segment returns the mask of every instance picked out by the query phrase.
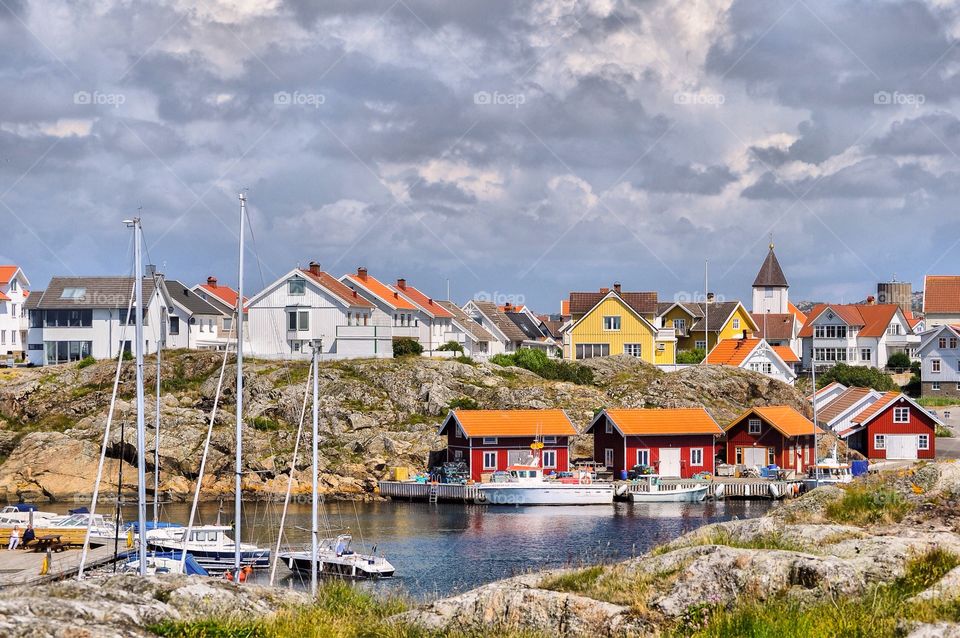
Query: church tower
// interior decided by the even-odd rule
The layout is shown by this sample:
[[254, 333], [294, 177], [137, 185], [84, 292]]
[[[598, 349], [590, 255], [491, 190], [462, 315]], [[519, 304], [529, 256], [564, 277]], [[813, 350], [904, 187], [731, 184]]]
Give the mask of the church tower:
[[771, 238], [768, 253], [753, 283], [753, 296], [752, 313], [757, 314], [771, 313], [778, 314], [784, 314], [789, 313], [788, 304], [788, 290], [789, 286], [774, 251], [774, 245]]

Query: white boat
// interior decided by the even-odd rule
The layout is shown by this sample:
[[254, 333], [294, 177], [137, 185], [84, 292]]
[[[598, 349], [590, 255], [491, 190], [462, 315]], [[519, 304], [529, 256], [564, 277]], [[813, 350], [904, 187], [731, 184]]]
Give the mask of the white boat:
[[665, 486], [661, 484], [659, 475], [646, 475], [639, 478], [647, 483], [647, 489], [643, 491], [629, 491], [631, 502], [644, 503], [683, 502], [700, 502], [706, 499], [709, 485], [700, 485], [691, 487], [671, 486]]
[[[197, 563], [209, 572], [222, 572], [232, 569], [235, 565], [236, 543], [226, 534], [232, 529], [228, 526], [214, 525], [194, 526], [190, 531], [189, 539], [184, 543], [187, 527], [165, 527], [148, 531], [146, 535], [148, 548], [153, 551], [166, 552], [174, 552], [178, 557], [184, 549]], [[269, 566], [270, 550], [261, 548], [253, 544], [241, 543], [240, 548], [240, 566], [249, 565], [255, 569], [265, 568]]]
[[50, 512], [39, 511], [34, 505], [19, 503], [19, 504], [4, 506], [0, 511], [0, 528], [11, 528], [15, 526], [24, 527], [31, 525], [35, 527], [44, 527], [48, 526], [57, 520], [63, 518], [63, 515]]
[[118, 533], [117, 529], [113, 521], [101, 514], [94, 514], [91, 522], [89, 513], [75, 513], [58, 519], [49, 525], [45, 525], [43, 529], [52, 531], [81, 530], [85, 532], [90, 523], [90, 543], [96, 545], [112, 544], [116, 539], [126, 543], [127, 537], [127, 532], [122, 530]]
[[803, 480], [804, 487], [809, 490], [822, 485], [832, 485], [845, 484], [851, 482], [853, 478], [851, 467], [849, 464], [842, 464], [835, 458], [828, 458], [807, 469], [807, 475]]
[[[169, 574], [182, 574], [208, 576], [207, 571], [188, 554], [186, 561], [182, 560], [179, 552], [149, 552], [147, 556], [146, 569], [146, 575]], [[120, 569], [121, 573], [140, 573], [140, 558], [133, 558], [122, 565]]]
[[582, 472], [568, 482], [561, 480], [546, 480], [543, 476], [538, 457], [531, 454], [527, 463], [509, 466], [504, 481], [479, 484], [476, 500], [480, 504], [501, 505], [585, 505], [612, 504], [614, 496], [614, 484], [606, 482], [594, 482], [589, 474]]
[[[317, 568], [318, 574], [365, 579], [391, 578], [395, 572], [394, 566], [383, 557], [355, 552], [351, 549], [352, 535], [342, 534], [336, 537], [324, 539], [319, 543], [317, 555]], [[313, 564], [310, 548], [300, 551], [285, 551], [278, 554], [279, 559], [287, 565], [290, 570], [300, 574], [311, 574]]]

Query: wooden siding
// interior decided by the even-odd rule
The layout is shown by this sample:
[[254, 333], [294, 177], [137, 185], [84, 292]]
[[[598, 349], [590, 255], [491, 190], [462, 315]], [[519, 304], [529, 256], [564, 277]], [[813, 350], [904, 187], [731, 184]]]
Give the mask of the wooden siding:
[[[700, 434], [694, 435], [647, 435], [623, 437], [615, 428], [612, 433], [605, 433], [605, 423], [601, 422], [594, 428], [594, 461], [601, 465], [605, 463], [605, 449], [614, 449], [614, 464], [611, 468], [615, 479], [619, 479], [621, 471], [631, 469], [636, 465], [638, 449], [648, 449], [650, 453], [650, 463], [659, 473], [660, 448], [681, 449], [681, 471], [680, 478], [690, 478], [701, 471], [715, 472], [715, 459], [716, 441], [713, 436]], [[690, 462], [690, 452], [692, 448], [702, 448], [703, 466], [693, 466]]]
[[[655, 363], [655, 346], [654, 342], [655, 332], [648, 324], [638, 318], [635, 313], [618, 298], [611, 296], [603, 301], [582, 319], [569, 334], [569, 358], [576, 358], [576, 345], [581, 344], [608, 344], [610, 356], [624, 354], [624, 344], [641, 343], [641, 358], [650, 363]], [[620, 316], [620, 330], [604, 330], [603, 321], [605, 316]]]
[[[521, 450], [530, 452], [534, 437], [498, 437], [496, 444], [484, 444], [481, 436], [469, 440], [455, 436], [456, 427], [451, 427], [448, 432], [447, 461], [461, 460], [468, 464], [471, 479], [478, 482], [482, 480], [482, 474], [496, 471], [492, 469], [485, 469], [483, 462], [484, 452], [497, 452], [497, 470], [506, 470], [509, 464], [509, 452]], [[545, 473], [553, 471], [560, 472], [569, 471], [569, 438], [558, 436], [555, 444], [546, 443], [541, 453], [556, 451], [556, 468], [543, 468]], [[460, 456], [456, 457], [459, 450]]]
[[[908, 401], [901, 399], [888, 406], [871, 421], [867, 424], [865, 442], [865, 451], [861, 450], [869, 459], [886, 459], [886, 450], [877, 450], [874, 446], [874, 435], [879, 434], [895, 435], [900, 434], [927, 434], [929, 438], [929, 449], [925, 450], [918, 449], [918, 459], [935, 459], [936, 452], [935, 422], [926, 412], [916, 407]], [[894, 407], [910, 407], [910, 423], [894, 423]]]
[[761, 424], [761, 430], [759, 434], [749, 434], [749, 425], [750, 417], [727, 431], [726, 454], [726, 462], [730, 464], [736, 463], [736, 448], [748, 448], [765, 447], [774, 449], [774, 463], [784, 469], [791, 469], [803, 473], [808, 465], [814, 462], [814, 444], [815, 438], [813, 434], [794, 437], [785, 436], [764, 419], [760, 418]]

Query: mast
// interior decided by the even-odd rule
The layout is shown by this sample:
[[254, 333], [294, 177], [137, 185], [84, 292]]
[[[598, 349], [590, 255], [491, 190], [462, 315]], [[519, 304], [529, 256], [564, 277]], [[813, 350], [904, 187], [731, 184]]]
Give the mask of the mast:
[[708, 279], [708, 260], [705, 260], [705, 268], [704, 272], [705, 282], [705, 299], [704, 310], [705, 314], [704, 321], [705, 345], [705, 351], [704, 360], [705, 362], [710, 350], [709, 345], [709, 309], [710, 297]]
[[159, 481], [160, 469], [159, 447], [161, 418], [161, 355], [164, 343], [162, 339], [157, 341], [156, 391], [155, 406], [155, 422], [154, 427], [155, 431], [154, 442], [154, 476], [153, 499], [153, 522], [155, 528], [158, 520]]
[[242, 460], [243, 386], [243, 285], [244, 263], [244, 232], [246, 212], [246, 195], [242, 192], [239, 196], [240, 204], [238, 279], [237, 315], [237, 362], [236, 385], [236, 437], [235, 460], [235, 511], [234, 530], [235, 544], [234, 569], [234, 582], [240, 583], [241, 555]]
[[146, 529], [145, 432], [144, 381], [143, 301], [141, 239], [142, 234], [141, 219], [137, 217], [127, 223], [134, 228], [135, 265], [134, 269], [135, 285], [135, 342], [136, 376], [137, 448], [138, 487], [138, 520], [140, 537], [139, 550], [139, 575], [146, 575], [147, 554]]
[[816, 394], [817, 392], [816, 379], [815, 336], [816, 330], [814, 326], [811, 336], [811, 366], [813, 395], [813, 419], [815, 428], [814, 431], [814, 448], [813, 453], [815, 484], [818, 487], [820, 483], [820, 471], [817, 466], [818, 462], [818, 451], [819, 429], [817, 415], [817, 399]]
[[318, 585], [318, 504], [318, 417], [319, 413], [318, 392], [318, 368], [319, 356], [322, 346], [320, 341], [314, 341], [312, 351], [312, 360], [313, 376], [312, 380], [313, 390], [312, 415], [312, 464], [311, 468], [312, 478], [311, 542], [311, 595], [316, 598]]

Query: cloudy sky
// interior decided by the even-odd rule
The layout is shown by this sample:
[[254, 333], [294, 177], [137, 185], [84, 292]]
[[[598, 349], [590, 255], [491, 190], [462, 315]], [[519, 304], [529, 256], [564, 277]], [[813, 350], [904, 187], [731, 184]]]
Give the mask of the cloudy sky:
[[894, 274], [920, 287], [924, 273], [960, 273], [960, 120], [960, 8], [950, 0], [907, 2], [823, 0], [544, 1], [484, 2], [249, 0], [89, 1], [0, 0], [0, 262], [20, 263], [38, 289], [54, 274], [103, 274], [129, 271], [130, 237], [120, 222], [141, 207], [149, 255], [170, 275], [193, 283], [211, 274], [235, 282], [239, 190], [248, 189], [253, 233], [247, 278], [250, 290], [313, 258], [337, 276], [363, 264], [385, 281], [404, 276], [431, 294], [444, 297], [447, 279], [458, 302], [476, 295], [523, 300], [548, 313], [570, 289], [595, 289], [619, 279], [627, 289], [658, 290], [665, 299], [703, 291], [704, 258], [710, 261], [710, 288], [725, 296], [746, 298], [772, 232], [795, 299], [858, 300]]

